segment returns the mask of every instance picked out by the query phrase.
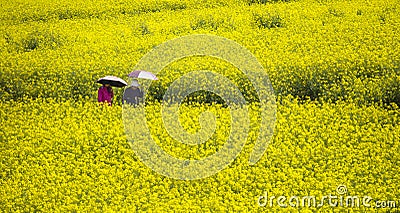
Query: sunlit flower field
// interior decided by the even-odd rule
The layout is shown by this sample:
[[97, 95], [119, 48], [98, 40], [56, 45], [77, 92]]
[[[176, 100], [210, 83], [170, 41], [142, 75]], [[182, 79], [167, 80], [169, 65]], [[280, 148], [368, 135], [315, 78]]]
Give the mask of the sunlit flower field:
[[[264, 0], [192, 0], [82, 1], [19, 0], [0, 2], [0, 123], [0, 212], [29, 212], [33, 211], [56, 212], [129, 212], [140, 211], [163, 212], [258, 212], [394, 212], [400, 209], [400, 109], [400, 7], [397, 0], [288, 0], [284, 1]], [[169, 135], [162, 117], [162, 97], [172, 83], [181, 76], [193, 70], [210, 70], [225, 76], [239, 87], [246, 99], [250, 112], [241, 114], [250, 121], [245, 141], [233, 140], [238, 143], [245, 143], [239, 155], [225, 168], [211, 176], [194, 180], [183, 180], [165, 176], [149, 168], [133, 149], [124, 124], [124, 107], [121, 103], [123, 89], [116, 87], [113, 107], [104, 106], [97, 104], [97, 79], [106, 75], [114, 75], [129, 81], [127, 76], [143, 56], [157, 46], [172, 39], [195, 34], [216, 35], [230, 39], [248, 49], [263, 66], [275, 92], [276, 100], [276, 117], [272, 138], [262, 158], [254, 165], [248, 164], [258, 133], [257, 129], [261, 120], [255, 94], [245, 75], [228, 62], [207, 56], [190, 57], [175, 61], [167, 66], [158, 74], [159, 80], [151, 83], [146, 104], [130, 110], [145, 109], [147, 125], [153, 138], [161, 148], [176, 158], [193, 160], [205, 158], [219, 151], [228, 138], [232, 124], [229, 108], [217, 98], [209, 94], [198, 94], [185, 99], [180, 108], [178, 120], [186, 132], [193, 133], [199, 131], [204, 123], [199, 117], [205, 111], [215, 115], [215, 131], [205, 143], [194, 145], [183, 144]], [[359, 200], [347, 206], [348, 197]]]

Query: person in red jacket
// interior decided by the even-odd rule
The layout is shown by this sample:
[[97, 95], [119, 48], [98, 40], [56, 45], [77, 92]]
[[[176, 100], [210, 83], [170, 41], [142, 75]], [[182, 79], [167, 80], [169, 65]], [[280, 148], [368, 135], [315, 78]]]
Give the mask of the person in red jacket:
[[110, 106], [112, 105], [112, 101], [114, 94], [112, 88], [109, 84], [103, 84], [98, 90], [98, 102], [105, 103], [106, 103]]

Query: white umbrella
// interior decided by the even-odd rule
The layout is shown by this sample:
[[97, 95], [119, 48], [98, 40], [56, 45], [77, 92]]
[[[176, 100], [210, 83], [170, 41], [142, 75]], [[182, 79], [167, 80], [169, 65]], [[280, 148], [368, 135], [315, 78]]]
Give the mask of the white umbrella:
[[128, 76], [134, 78], [138, 78], [154, 80], [158, 80], [158, 79], [153, 73], [141, 70], [137, 70], [135, 71], [134, 71], [128, 74]]

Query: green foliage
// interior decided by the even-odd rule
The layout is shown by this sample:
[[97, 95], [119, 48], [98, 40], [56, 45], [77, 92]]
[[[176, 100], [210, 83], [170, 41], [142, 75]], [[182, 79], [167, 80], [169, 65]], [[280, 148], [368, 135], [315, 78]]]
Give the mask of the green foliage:
[[223, 19], [217, 20], [212, 16], [211, 15], [207, 17], [197, 17], [193, 23], [191, 25], [191, 29], [194, 30], [204, 29], [214, 31], [219, 29], [217, 28], [224, 27], [222, 26], [226, 23], [225, 22]]
[[290, 2], [295, 0], [247, 0], [248, 2], [248, 4], [266, 4], [270, 3], [285, 2]]
[[47, 31], [43, 31], [35, 30], [29, 33], [25, 36], [14, 37], [8, 34], [4, 34], [4, 38], [9, 47], [9, 51], [26, 52], [37, 50], [45, 50], [47, 49], [54, 50], [61, 47], [66, 43], [66, 39], [57, 34]]
[[283, 18], [280, 17], [280, 15], [275, 15], [265, 14], [261, 15], [259, 14], [255, 14], [254, 17], [255, 22], [258, 27], [261, 28], [267, 28], [267, 29], [284, 27], [284, 22]]

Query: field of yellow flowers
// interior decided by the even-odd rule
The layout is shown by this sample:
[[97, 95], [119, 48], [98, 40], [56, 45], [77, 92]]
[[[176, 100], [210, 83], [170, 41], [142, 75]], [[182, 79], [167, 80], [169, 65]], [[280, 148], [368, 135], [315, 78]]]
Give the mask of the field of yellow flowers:
[[[82, 1], [19, 0], [0, 2], [0, 123], [0, 212], [44, 211], [48, 212], [127, 211], [182, 212], [192, 211], [273, 212], [289, 211], [293, 212], [396, 211], [400, 208], [400, 126], [400, 47], [400, 7], [397, 0], [284, 0], [190, 0]], [[175, 38], [195, 34], [211, 34], [231, 39], [249, 50], [265, 68], [276, 94], [276, 120], [272, 139], [261, 159], [253, 166], [248, 162], [255, 143], [260, 117], [256, 110], [241, 114], [248, 116], [250, 124], [247, 139], [234, 141], [245, 145], [243, 149], [230, 165], [210, 177], [193, 180], [181, 180], [162, 175], [148, 167], [136, 153], [127, 137], [124, 124], [124, 108], [121, 104], [123, 89], [115, 89], [116, 94], [113, 107], [99, 106], [96, 100], [98, 85], [94, 81], [105, 75], [114, 75], [125, 79], [142, 57], [158, 45]], [[206, 110], [216, 116], [216, 129], [208, 141], [194, 146], [180, 143], [170, 136], [163, 126], [160, 101], [172, 82], [192, 70], [210, 70], [224, 75], [239, 86], [251, 108], [258, 109], [254, 91], [244, 75], [229, 62], [210, 57], [186, 57], [168, 65], [158, 75], [160, 80], [153, 83], [149, 90], [149, 102], [144, 106], [147, 123], [153, 138], [164, 150], [179, 159], [202, 159], [220, 150], [228, 138], [231, 116], [224, 103], [208, 104], [189, 101], [181, 106], [178, 119], [184, 130], [193, 133], [201, 129], [202, 123], [197, 118]], [[347, 197], [359, 197], [359, 205], [346, 205]], [[206, 97], [207, 101], [222, 101], [212, 95]], [[333, 196], [335, 202], [327, 202]], [[364, 198], [370, 199], [367, 206]], [[326, 198], [324, 205], [318, 206]]]

